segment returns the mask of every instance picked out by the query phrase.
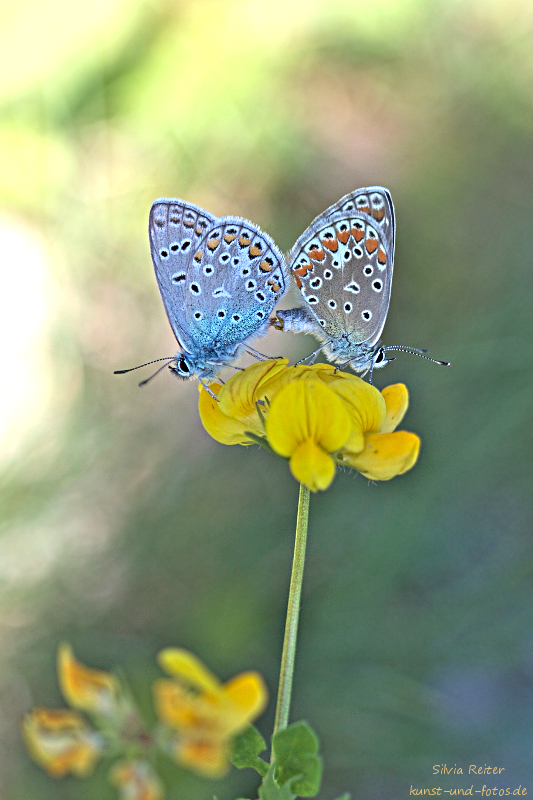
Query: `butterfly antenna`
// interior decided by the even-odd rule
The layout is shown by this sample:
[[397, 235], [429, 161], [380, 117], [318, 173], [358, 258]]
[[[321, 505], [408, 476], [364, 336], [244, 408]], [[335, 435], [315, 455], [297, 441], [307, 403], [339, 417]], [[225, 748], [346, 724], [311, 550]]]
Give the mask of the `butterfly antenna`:
[[446, 366], [451, 366], [450, 362], [439, 360], [434, 359], [424, 354], [429, 351], [424, 349], [412, 348], [400, 346], [390, 346], [383, 348], [383, 352], [396, 351], [404, 352], [415, 355], [430, 361], [439, 365]]
[[173, 357], [169, 357], [157, 359], [135, 367], [123, 370], [117, 370], [112, 374], [124, 374], [149, 365], [161, 361], [165, 361], [169, 362], [173, 360], [174, 356]]
[[153, 374], [146, 379], [143, 380], [138, 384], [140, 388], [141, 387], [145, 385], [150, 381], [158, 374], [167, 366], [168, 366], [173, 359], [169, 359], [171, 360], [167, 360], [167, 363], [158, 368]]

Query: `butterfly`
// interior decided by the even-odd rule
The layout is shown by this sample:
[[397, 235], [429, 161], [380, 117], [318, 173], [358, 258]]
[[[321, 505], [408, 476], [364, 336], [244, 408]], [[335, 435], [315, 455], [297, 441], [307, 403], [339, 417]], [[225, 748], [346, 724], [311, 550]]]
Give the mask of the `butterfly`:
[[395, 219], [393, 202], [389, 191], [382, 186], [370, 186], [347, 194], [317, 217], [298, 239], [288, 255], [289, 269], [304, 300], [304, 306], [278, 311], [272, 322], [274, 327], [286, 331], [313, 333], [322, 344], [310, 357], [323, 350], [329, 360], [364, 374], [370, 373], [370, 381], [373, 370], [389, 363], [386, 353], [394, 349], [421, 355], [425, 351], [397, 346], [381, 347], [380, 340], [388, 312], [393, 274], [395, 239]]
[[152, 203], [149, 218], [149, 235], [151, 255], [160, 292], [169, 321], [180, 348], [168, 365], [173, 373], [182, 378], [197, 376], [205, 387], [225, 368], [232, 365], [244, 351], [261, 356], [249, 346], [251, 341], [267, 331], [273, 309], [286, 290], [288, 283], [286, 263], [283, 255], [272, 239], [256, 225], [245, 219], [234, 216], [217, 217], [198, 206], [176, 198], [159, 198]]

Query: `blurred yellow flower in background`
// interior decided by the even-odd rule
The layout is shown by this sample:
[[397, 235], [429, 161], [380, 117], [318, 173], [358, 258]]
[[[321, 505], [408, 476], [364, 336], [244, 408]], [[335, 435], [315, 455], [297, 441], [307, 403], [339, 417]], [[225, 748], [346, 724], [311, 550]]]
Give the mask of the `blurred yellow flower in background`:
[[120, 711], [120, 685], [116, 677], [110, 673], [87, 667], [75, 659], [72, 649], [69, 644], [64, 643], [59, 646], [57, 663], [59, 684], [64, 697], [72, 707], [91, 713], [110, 718], [118, 718]]
[[143, 759], [123, 760], [114, 766], [110, 773], [110, 780], [113, 785], [118, 788], [120, 800], [162, 800], [164, 793], [161, 782], [149, 763]]
[[50, 776], [60, 778], [70, 773], [83, 777], [90, 773], [104, 748], [104, 740], [95, 731], [91, 730], [81, 716], [76, 712], [64, 709], [53, 710], [41, 708], [34, 708], [24, 718], [22, 725], [23, 737], [29, 752], [33, 758]]
[[161, 679], [155, 682], [154, 691], [156, 710], [161, 720], [178, 734], [171, 739], [172, 756], [181, 764], [206, 777], [217, 778], [225, 774], [229, 766], [228, 753], [231, 740], [251, 723], [264, 709], [267, 701], [267, 690], [262, 678], [257, 672], [243, 672], [223, 685], [191, 652], [176, 648], [167, 648], [159, 653], [158, 660], [162, 668], [171, 676], [173, 680]]
[[395, 430], [408, 408], [408, 391], [402, 383], [387, 387], [381, 392], [355, 375], [337, 370], [333, 365], [289, 366], [287, 359], [273, 359], [255, 364], [233, 375], [224, 385], [214, 383], [209, 387], [217, 396], [217, 401], [200, 385], [199, 411], [202, 423], [209, 434], [223, 444], [251, 444], [260, 440], [282, 457], [288, 459], [294, 477], [313, 491], [328, 489], [334, 478], [336, 464], [351, 467], [372, 480], [388, 480], [411, 469], [418, 459], [420, 440], [416, 434]]

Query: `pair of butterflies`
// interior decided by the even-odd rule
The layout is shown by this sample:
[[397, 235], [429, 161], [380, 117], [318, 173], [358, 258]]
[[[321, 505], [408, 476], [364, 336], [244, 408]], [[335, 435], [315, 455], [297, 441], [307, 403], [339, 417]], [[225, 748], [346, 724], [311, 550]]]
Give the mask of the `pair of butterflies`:
[[[175, 198], [159, 198], [152, 204], [149, 220], [151, 254], [162, 299], [180, 350], [172, 359], [165, 359], [173, 372], [184, 379], [197, 375], [205, 387], [225, 368], [232, 365], [245, 351], [261, 357], [250, 345], [255, 338], [265, 333], [270, 325], [285, 331], [312, 333], [320, 340], [320, 348], [332, 362], [365, 374], [388, 363], [386, 351], [406, 348], [382, 348], [379, 342], [388, 311], [393, 271], [395, 236], [394, 208], [388, 189], [376, 186], [359, 189], [345, 196], [317, 217], [296, 242], [286, 259], [272, 239], [249, 220], [234, 216], [216, 217], [200, 207]], [[293, 277], [302, 295], [303, 303], [300, 307], [280, 311], [271, 319], [275, 306], [287, 290], [289, 272]]]

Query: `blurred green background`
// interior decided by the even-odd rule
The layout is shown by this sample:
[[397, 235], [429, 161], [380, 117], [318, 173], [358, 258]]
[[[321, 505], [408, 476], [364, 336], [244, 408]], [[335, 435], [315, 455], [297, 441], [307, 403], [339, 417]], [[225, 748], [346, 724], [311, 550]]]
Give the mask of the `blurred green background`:
[[[468, 787], [472, 780], [433, 778], [432, 765], [492, 764], [506, 769], [494, 785], [533, 789], [532, 432], [533, 5], [527, 0], [232, 0], [94, 0], [86, 5], [58, 0], [17, 0], [0, 11], [0, 253], [2, 269], [0, 437], [2, 470], [0, 560], [0, 796], [3, 800], [112, 799], [104, 761], [89, 780], [50, 780], [26, 755], [18, 732], [21, 715], [34, 705], [63, 706], [54, 673], [57, 642], [69, 640], [81, 661], [104, 669], [123, 668], [148, 715], [156, 651], [171, 644], [193, 649], [223, 680], [248, 667], [264, 673], [272, 700], [258, 726], [266, 736], [271, 731], [298, 492], [285, 464], [258, 448], [224, 447], [211, 440], [198, 423], [196, 382], [182, 383], [166, 372], [141, 390], [135, 374], [117, 377], [112, 371], [176, 352], [154, 278], [146, 231], [149, 206], [157, 196], [180, 196], [220, 215], [237, 214], [254, 220], [286, 251], [314, 216], [349, 190], [380, 183], [392, 190], [398, 225], [395, 279], [384, 343], [428, 347], [432, 355], [454, 362], [448, 371], [404, 354], [374, 378], [379, 387], [403, 380], [412, 394], [405, 428], [421, 435], [424, 447], [415, 470], [389, 483], [373, 485], [351, 472], [340, 473], [330, 491], [313, 497], [292, 719], [306, 718], [320, 735], [325, 763], [323, 800], [349, 790], [355, 800], [404, 798], [412, 786]], [[210, 784], [161, 759], [169, 800], [252, 797], [257, 783], [249, 769]], [[259, 349], [298, 358], [314, 348], [314, 339], [271, 332]]]

